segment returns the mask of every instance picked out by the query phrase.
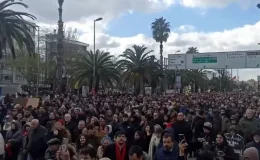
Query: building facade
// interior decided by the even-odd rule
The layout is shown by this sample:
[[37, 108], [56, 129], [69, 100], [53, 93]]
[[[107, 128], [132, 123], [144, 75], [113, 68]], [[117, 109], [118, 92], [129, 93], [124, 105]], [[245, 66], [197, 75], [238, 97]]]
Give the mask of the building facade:
[[[3, 96], [7, 94], [13, 94], [16, 92], [22, 92], [21, 86], [27, 84], [27, 81], [21, 73], [15, 70], [16, 69], [9, 64], [9, 63], [12, 58], [11, 50], [7, 47], [6, 50], [6, 52], [4, 52], [2, 57], [0, 59], [0, 96]], [[35, 34], [36, 29], [32, 27], [30, 29], [31, 35], [35, 41]]]
[[[69, 67], [74, 58], [77, 54], [84, 54], [86, 53], [89, 46], [89, 44], [81, 42], [74, 40], [69, 39], [65, 37], [63, 43], [63, 51], [64, 61], [66, 69], [66, 77], [63, 77], [66, 82], [64, 82], [66, 86], [67, 85], [68, 87], [68, 80], [70, 76], [70, 71]], [[46, 67], [45, 77], [47, 77], [47, 79], [55, 79], [53, 76], [54, 75], [55, 77], [55, 74], [50, 74], [52, 68], [48, 68], [52, 65], [48, 65], [56, 61], [57, 50], [57, 46], [58, 36], [54, 31], [54, 33], [48, 34], [45, 35], [46, 53], [45, 55]], [[48, 77], [48, 76], [52, 76], [52, 77]], [[53, 81], [52, 81], [52, 82], [56, 83]]]

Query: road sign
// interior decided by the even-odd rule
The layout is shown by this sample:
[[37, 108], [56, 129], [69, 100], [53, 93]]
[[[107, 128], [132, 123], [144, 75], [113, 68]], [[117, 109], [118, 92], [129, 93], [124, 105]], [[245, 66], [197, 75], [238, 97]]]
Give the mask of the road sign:
[[184, 69], [186, 68], [185, 63], [186, 65], [185, 60], [186, 59], [184, 54], [169, 54], [168, 57], [168, 69], [174, 69], [172, 70], [179, 69]]

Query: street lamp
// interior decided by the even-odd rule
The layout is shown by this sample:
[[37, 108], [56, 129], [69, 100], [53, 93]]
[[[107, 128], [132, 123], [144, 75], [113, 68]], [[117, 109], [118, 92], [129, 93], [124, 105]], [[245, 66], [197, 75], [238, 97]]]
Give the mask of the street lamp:
[[96, 70], [95, 72], [96, 67], [95, 56], [95, 23], [98, 21], [100, 21], [104, 18], [100, 17], [94, 20], [94, 40], [93, 44], [94, 42], [93, 47], [93, 64], [94, 62], [93, 67], [93, 88], [91, 89], [94, 89], [95, 85], [95, 74]]

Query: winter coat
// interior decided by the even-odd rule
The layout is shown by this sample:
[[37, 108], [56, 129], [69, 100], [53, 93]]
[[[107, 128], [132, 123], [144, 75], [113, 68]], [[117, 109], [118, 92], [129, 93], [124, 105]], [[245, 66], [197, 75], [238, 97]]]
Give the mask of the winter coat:
[[3, 155], [5, 152], [5, 142], [3, 137], [1, 133], [0, 134], [0, 155]]
[[56, 160], [56, 152], [53, 152], [48, 148], [45, 153], [44, 159], [47, 160]]
[[15, 129], [10, 129], [12, 130], [7, 131], [5, 140], [6, 142], [11, 139], [14, 139], [18, 141], [18, 143], [22, 144], [20, 143], [22, 143], [22, 134], [20, 129], [19, 124], [18, 122], [14, 122], [10, 123], [15, 125]]
[[39, 158], [44, 157], [45, 152], [47, 148], [47, 145], [44, 140], [44, 136], [46, 132], [46, 129], [44, 127], [40, 126], [38, 126], [38, 127], [29, 133], [29, 141], [27, 147], [27, 149], [32, 157], [35, 158]]
[[150, 141], [148, 152], [148, 154], [151, 158], [152, 160], [154, 155], [156, 149], [158, 146], [160, 142], [160, 137], [158, 138], [156, 134], [153, 134]]
[[171, 151], [167, 151], [162, 147], [157, 150], [154, 156], [154, 160], [178, 160], [179, 156], [179, 147], [177, 143], [175, 143], [172, 150]]
[[244, 141], [247, 142], [251, 141], [252, 139], [251, 134], [259, 127], [258, 120], [255, 118], [249, 119], [246, 117], [242, 117], [239, 122], [238, 126], [239, 126], [240, 131], [242, 131], [244, 137]]
[[179, 134], [183, 134], [187, 143], [190, 143], [192, 140], [192, 134], [193, 136], [192, 132], [191, 127], [189, 123], [185, 121], [178, 121], [174, 124], [173, 125], [174, 130], [175, 134], [174, 132], [175, 136], [175, 141], [177, 142], [181, 141], [179, 139]]

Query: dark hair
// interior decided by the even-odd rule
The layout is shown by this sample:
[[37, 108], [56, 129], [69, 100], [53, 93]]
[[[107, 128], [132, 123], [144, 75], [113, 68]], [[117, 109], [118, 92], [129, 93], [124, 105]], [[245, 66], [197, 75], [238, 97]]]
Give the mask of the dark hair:
[[174, 140], [174, 139], [172, 135], [173, 134], [168, 133], [164, 133], [163, 136], [163, 138], [167, 138], [170, 137], [173, 142]]
[[95, 126], [101, 127], [100, 126], [99, 122], [96, 122], [96, 121], [92, 124]]
[[199, 110], [199, 115], [203, 116], [205, 112], [203, 110]]
[[86, 126], [87, 130], [93, 130], [94, 129], [94, 125], [93, 124], [89, 124]]
[[211, 151], [205, 150], [201, 152], [197, 158], [197, 160], [214, 160], [214, 155]]
[[83, 148], [81, 149], [79, 154], [82, 155], [88, 155], [92, 158], [96, 158], [97, 152], [95, 148], [91, 147], [85, 147], [87, 148]]
[[125, 132], [121, 130], [120, 130], [116, 132], [114, 137], [116, 138], [117, 137], [120, 135], [125, 135], [126, 136]]
[[143, 151], [142, 150], [139, 146], [135, 145], [134, 145], [130, 147], [132, 148], [129, 149], [129, 154], [128, 152], [129, 156], [131, 156], [135, 154], [136, 154], [139, 159], [143, 154]]

